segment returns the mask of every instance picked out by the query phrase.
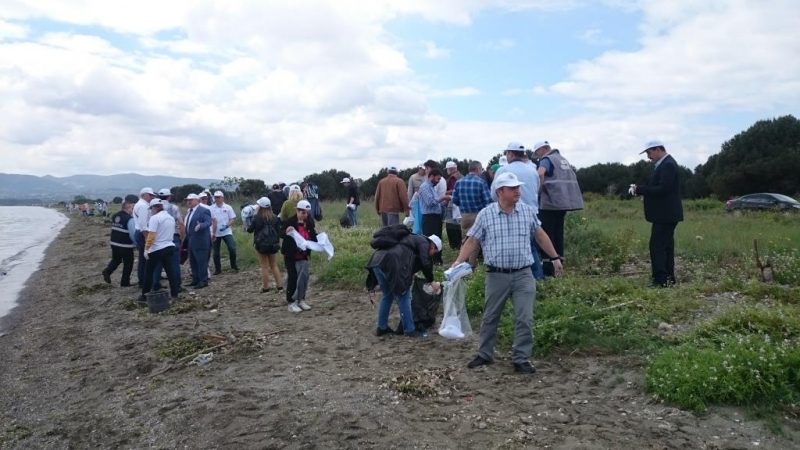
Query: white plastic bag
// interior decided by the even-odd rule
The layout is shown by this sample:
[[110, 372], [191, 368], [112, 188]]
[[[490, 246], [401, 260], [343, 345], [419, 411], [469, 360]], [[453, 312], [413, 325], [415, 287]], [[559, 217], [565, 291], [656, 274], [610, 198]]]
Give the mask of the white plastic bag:
[[443, 283], [444, 287], [444, 313], [438, 333], [443, 337], [450, 339], [461, 339], [471, 335], [472, 331], [465, 304], [466, 282], [462, 277], [452, 282], [447, 281]]
[[408, 227], [412, 227], [414, 224], [414, 220], [413, 216], [407, 216], [403, 221], [403, 225], [404, 225]]
[[461, 218], [460, 208], [455, 205], [451, 204], [447, 206], [445, 211], [445, 215], [444, 219], [445, 223], [460, 224]]
[[329, 261], [334, 256], [334, 248], [326, 233], [319, 233], [317, 236], [317, 241], [312, 241], [306, 240], [295, 230], [294, 230], [286, 234], [293, 238], [299, 250], [309, 250], [321, 252], [327, 252]]

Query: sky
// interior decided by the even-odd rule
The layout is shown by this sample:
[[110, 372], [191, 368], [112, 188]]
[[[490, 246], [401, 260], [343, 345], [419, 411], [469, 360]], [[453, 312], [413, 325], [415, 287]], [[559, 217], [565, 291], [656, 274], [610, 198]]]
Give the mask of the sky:
[[638, 161], [645, 140], [660, 139], [681, 165], [693, 168], [718, 151], [722, 143], [759, 120], [800, 113], [800, 3], [796, 0], [313, 0], [272, 1], [198, 0], [52, 0], [30, 1], [0, 1], [0, 142], [2, 172], [58, 176], [125, 173], [211, 178], [230, 176], [289, 182], [333, 167], [364, 179], [386, 166], [411, 167], [426, 160], [450, 157], [487, 161], [513, 140], [529, 146], [546, 139], [578, 168], [598, 163]]

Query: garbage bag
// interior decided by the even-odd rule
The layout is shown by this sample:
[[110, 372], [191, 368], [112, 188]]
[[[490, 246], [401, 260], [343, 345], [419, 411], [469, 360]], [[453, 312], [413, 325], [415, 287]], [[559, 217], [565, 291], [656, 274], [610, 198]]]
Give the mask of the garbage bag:
[[427, 281], [423, 278], [415, 277], [412, 287], [412, 311], [413, 317], [417, 330], [425, 331], [434, 326], [442, 299], [443, 292], [433, 293], [426, 290]]
[[466, 308], [465, 300], [466, 290], [466, 282], [464, 278], [460, 278], [453, 281], [447, 281], [443, 282], [444, 310], [443, 318], [439, 330], [439, 334], [444, 337], [450, 339], [461, 339], [471, 335], [472, 331]]

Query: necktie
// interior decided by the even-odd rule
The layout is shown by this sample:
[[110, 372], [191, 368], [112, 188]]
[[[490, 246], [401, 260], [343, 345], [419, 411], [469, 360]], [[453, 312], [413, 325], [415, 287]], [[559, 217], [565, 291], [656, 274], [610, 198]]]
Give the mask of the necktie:
[[188, 212], [186, 223], [187, 228], [188, 227], [190, 223], [193, 211], [193, 208], [190, 208]]

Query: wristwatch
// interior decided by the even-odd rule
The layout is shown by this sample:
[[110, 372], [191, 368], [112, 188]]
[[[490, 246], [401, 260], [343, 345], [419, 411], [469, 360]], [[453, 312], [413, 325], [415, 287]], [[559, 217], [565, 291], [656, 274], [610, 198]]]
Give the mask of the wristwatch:
[[560, 261], [562, 256], [558, 255], [554, 257], [550, 257], [550, 261], [554, 261], [558, 260]]

